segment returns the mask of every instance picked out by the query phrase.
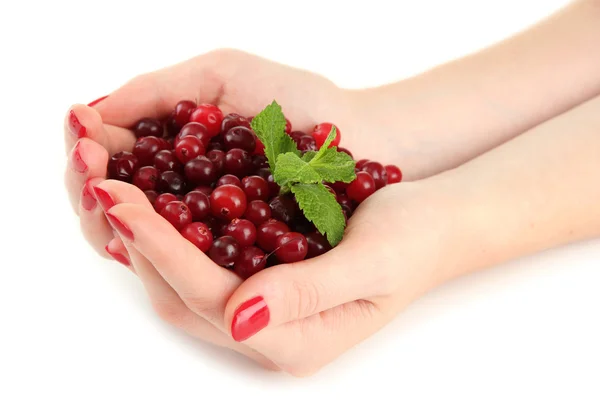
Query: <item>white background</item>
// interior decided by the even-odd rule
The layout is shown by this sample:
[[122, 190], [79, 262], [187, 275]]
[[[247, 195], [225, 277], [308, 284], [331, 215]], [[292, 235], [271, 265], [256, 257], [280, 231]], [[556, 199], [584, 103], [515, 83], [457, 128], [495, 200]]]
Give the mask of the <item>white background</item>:
[[530, 1], [518, 0], [487, 1], [447, 0], [341, 2], [325, 1], [232, 1], [158, 2], [60, 1], [4, 2], [0, 5], [1, 25], [0, 101], [3, 109], [0, 194], [1, 269], [0, 282], [0, 399], [104, 399], [287, 398], [345, 398], [352, 393], [373, 398], [545, 399], [549, 398], [600, 399], [600, 310], [600, 242], [596, 241], [553, 250], [456, 281], [423, 297], [385, 329], [314, 376], [303, 380], [260, 370], [237, 355], [196, 342], [167, 327], [153, 315], [138, 279], [119, 264], [96, 257], [79, 234], [78, 222], [69, 207], [61, 179], [66, 160], [62, 140], [63, 115], [72, 103], [86, 103], [105, 94], [139, 73], [154, 70], [218, 47], [235, 47], [326, 75], [341, 86], [360, 87], [386, 83], [413, 75], [442, 62], [475, 51], [524, 28], [567, 3], [559, 0]]

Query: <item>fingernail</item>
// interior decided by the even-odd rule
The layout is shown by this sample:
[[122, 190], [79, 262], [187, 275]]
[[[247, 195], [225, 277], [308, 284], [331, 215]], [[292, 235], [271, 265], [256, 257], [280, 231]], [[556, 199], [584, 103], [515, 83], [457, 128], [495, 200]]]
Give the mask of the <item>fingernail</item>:
[[117, 261], [122, 264], [129, 267], [130, 265], [130, 263], [128, 259], [123, 255], [119, 253], [113, 252], [111, 252], [108, 245], [105, 248], [106, 252]]
[[85, 210], [90, 211], [94, 209], [96, 207], [97, 201], [92, 190], [91, 191], [89, 185], [89, 181], [88, 180], [84, 185], [82, 190], [81, 197], [81, 202], [82, 206]]
[[86, 106], [91, 107], [92, 107], [96, 105], [108, 97], [108, 95], [99, 98], [91, 102]]
[[232, 322], [231, 330], [233, 339], [238, 342], [243, 341], [254, 335], [267, 326], [270, 318], [270, 313], [267, 305], [262, 296], [257, 296], [241, 304], [235, 312]]
[[80, 149], [80, 142], [78, 142], [73, 149], [71, 156], [71, 164], [74, 170], [78, 172], [79, 173], [84, 173], [87, 171], [88, 167], [86, 163], [84, 161], [81, 156]]
[[107, 211], [111, 208], [116, 204], [109, 193], [102, 189], [98, 187], [94, 187], [93, 189], [95, 194], [95, 196], [103, 210]]
[[105, 214], [109, 222], [118, 233], [129, 240], [131, 241], [135, 240], [132, 232], [119, 218], [108, 212]]
[[81, 124], [74, 111], [70, 109], [69, 116], [69, 127], [72, 133], [79, 138], [85, 137], [87, 136], [87, 132], [86, 127]]

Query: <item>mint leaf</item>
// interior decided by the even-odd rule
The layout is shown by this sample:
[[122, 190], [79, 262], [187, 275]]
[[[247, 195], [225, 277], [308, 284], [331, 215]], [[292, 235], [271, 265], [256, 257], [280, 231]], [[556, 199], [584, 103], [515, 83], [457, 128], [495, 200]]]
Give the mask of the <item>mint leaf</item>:
[[303, 154], [302, 159], [304, 161], [309, 162], [316, 156], [317, 152], [313, 151], [308, 151]]
[[252, 119], [251, 126], [252, 128], [265, 147], [265, 154], [272, 173], [274, 174], [278, 155], [284, 153], [290, 152], [299, 156], [300, 154], [296, 147], [295, 143], [290, 136], [285, 133], [286, 120], [279, 104], [275, 100]]
[[314, 224], [321, 234], [325, 235], [329, 243], [334, 247], [342, 240], [345, 227], [345, 220], [342, 209], [335, 197], [322, 183], [315, 184], [297, 184], [292, 186], [291, 190], [306, 218]]
[[292, 183], [317, 183], [322, 181], [321, 176], [306, 162], [297, 155], [293, 153], [289, 152], [290, 153], [280, 154], [277, 159], [275, 170], [273, 177], [275, 181], [279, 186], [283, 187]]
[[321, 155], [317, 154], [309, 163], [313, 170], [320, 175], [323, 181], [331, 183], [341, 181], [341, 182], [350, 183], [356, 178], [355, 169], [356, 162], [347, 154], [343, 152], [338, 152], [336, 146], [325, 150]]

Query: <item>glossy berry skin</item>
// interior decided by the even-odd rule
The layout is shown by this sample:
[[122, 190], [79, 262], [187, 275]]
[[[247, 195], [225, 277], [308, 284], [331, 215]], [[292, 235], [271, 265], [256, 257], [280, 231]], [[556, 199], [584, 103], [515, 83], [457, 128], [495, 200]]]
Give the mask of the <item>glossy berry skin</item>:
[[171, 138], [178, 134], [181, 128], [181, 126], [176, 123], [175, 118], [175, 113], [173, 110], [169, 116], [164, 123], [164, 131], [166, 131], [167, 137]]
[[290, 225], [296, 216], [299, 212], [299, 207], [295, 201], [291, 196], [287, 195], [280, 195], [273, 198], [269, 203], [271, 210], [272, 218], [276, 219], [281, 221], [287, 225]]
[[225, 267], [232, 267], [239, 257], [241, 251], [241, 247], [233, 237], [229, 236], [222, 236], [214, 240], [212, 245], [208, 252], [208, 256], [218, 265]]
[[294, 141], [298, 146], [298, 144], [300, 139], [305, 136], [309, 136], [311, 135], [307, 135], [305, 132], [299, 131], [292, 131], [289, 135]]
[[217, 180], [216, 187], [217, 187], [225, 185], [234, 185], [239, 187], [242, 188], [242, 185], [240, 180], [237, 176], [229, 174], [226, 174], [222, 176]]
[[243, 178], [241, 182], [241, 186], [245, 193], [248, 201], [259, 200], [267, 201], [269, 197], [269, 187], [267, 181], [261, 177], [257, 175], [249, 176]]
[[[313, 130], [312, 135], [316, 142], [319, 149], [323, 145], [331, 130], [334, 125], [330, 123], [327, 122], [316, 125]], [[338, 146], [341, 140], [341, 132], [336, 125], [336, 137], [332, 142], [329, 147]]]
[[239, 277], [245, 280], [265, 268], [267, 259], [264, 251], [257, 247], [253, 246], [243, 248], [237, 260], [234, 264], [233, 270]]
[[252, 164], [254, 169], [257, 170], [261, 168], [268, 168], [268, 163], [267, 158], [263, 155], [253, 155], [252, 158]]
[[283, 222], [272, 219], [260, 225], [257, 230], [257, 243], [263, 250], [267, 252], [271, 252], [275, 250], [277, 246], [276, 242], [277, 242], [278, 237], [286, 233], [290, 232], [289, 227], [285, 224]]
[[184, 164], [193, 159], [197, 157], [205, 154], [205, 148], [202, 142], [197, 137], [191, 136], [186, 136], [181, 139], [175, 146], [174, 150], [175, 154], [180, 162]]
[[184, 138], [190, 136], [195, 137], [200, 140], [205, 147], [210, 143], [211, 136], [207, 128], [203, 125], [199, 123], [195, 122], [187, 123], [175, 137], [174, 141], [174, 145], [175, 145]]
[[261, 168], [256, 171], [256, 175], [260, 176], [267, 181], [269, 188], [269, 194], [272, 195], [276, 194], [280, 192], [280, 188], [278, 184], [274, 181], [274, 178], [269, 168]]
[[245, 212], [247, 205], [246, 196], [242, 189], [234, 185], [224, 185], [215, 188], [210, 197], [210, 202], [212, 214], [215, 217], [230, 221], [236, 218], [240, 218]]
[[269, 205], [265, 202], [260, 200], [249, 201], [246, 210], [243, 217], [251, 222], [256, 226], [259, 226], [270, 219], [271, 219], [271, 209]]
[[155, 190], [145, 190], [144, 193], [150, 203], [150, 204], [154, 205], [154, 204], [156, 200], [159, 195]]
[[283, 263], [289, 263], [298, 262], [306, 258], [308, 247], [307, 240], [304, 235], [296, 232], [288, 232], [278, 237], [276, 241], [276, 246], [277, 248], [275, 252], [276, 257]]
[[367, 198], [376, 191], [375, 182], [373, 178], [368, 172], [361, 171], [356, 174], [356, 179], [347, 186], [346, 192], [349, 198], [359, 203], [363, 202]]
[[375, 183], [376, 189], [379, 189], [387, 185], [388, 180], [386, 168], [380, 163], [372, 161], [366, 163], [362, 166], [361, 170], [368, 173], [372, 176]]
[[181, 235], [193, 244], [201, 251], [205, 253], [210, 249], [213, 243], [213, 237], [212, 233], [207, 225], [201, 222], [194, 222], [187, 225], [181, 230]]
[[137, 170], [134, 174], [132, 181], [133, 185], [134, 185], [143, 191], [150, 190], [155, 190], [157, 181], [158, 180], [159, 172], [155, 167], [151, 166], [146, 166]]
[[190, 119], [191, 114], [197, 106], [195, 102], [190, 100], [183, 100], [178, 102], [174, 109], [173, 117], [175, 122], [178, 126], [182, 127], [188, 123]]
[[138, 159], [141, 166], [148, 166], [154, 164], [154, 158], [157, 153], [162, 150], [163, 144], [157, 137], [151, 136], [143, 137], [138, 139], [135, 144], [133, 148], [132, 152]]
[[301, 152], [312, 151], [317, 151], [318, 149], [318, 145], [315, 139], [309, 135], [305, 135], [299, 139], [297, 143], [297, 147]]
[[313, 258], [323, 254], [332, 249], [332, 247], [324, 236], [318, 231], [314, 231], [314, 232], [307, 234], [306, 237], [308, 249], [306, 259]]
[[224, 133], [228, 131], [232, 128], [240, 126], [242, 127], [249, 128], [251, 127], [250, 123], [248, 119], [236, 113], [230, 113], [225, 116], [221, 124], [221, 132]]
[[235, 175], [241, 178], [248, 175], [252, 170], [252, 159], [250, 155], [247, 151], [240, 149], [232, 149], [226, 152], [224, 163], [224, 173], [229, 174]]
[[216, 106], [211, 104], [200, 104], [192, 113], [190, 117], [190, 122], [197, 122], [203, 124], [208, 130], [211, 136], [217, 135], [220, 131], [221, 124], [223, 120], [223, 114], [221, 110]]
[[206, 148], [207, 150], [208, 151], [217, 150], [225, 152], [225, 148], [223, 143], [221, 142], [213, 142], [211, 141]]
[[108, 161], [107, 172], [108, 179], [113, 179], [131, 183], [134, 174], [139, 167], [139, 162], [136, 156], [129, 152], [123, 151], [113, 155]]
[[235, 218], [225, 227], [224, 234], [232, 237], [243, 247], [251, 246], [255, 243], [257, 234], [256, 228], [254, 224], [248, 220]]
[[254, 132], [250, 129], [245, 127], [234, 127], [229, 130], [223, 134], [223, 142], [226, 150], [237, 149], [241, 149], [246, 151], [250, 153], [253, 153], [256, 147], [256, 143], [255, 136]]
[[265, 154], [265, 149], [264, 145], [256, 135], [255, 134], [255, 139], [256, 145], [255, 149], [253, 153], [255, 155], [259, 155], [264, 156]]
[[172, 143], [168, 140], [164, 138], [160, 137], [158, 138], [160, 145], [160, 149], [163, 150], [172, 150], [173, 148]]
[[352, 202], [348, 197], [347, 195], [343, 194], [337, 194], [336, 198], [338, 202], [342, 208], [346, 213], [347, 216], [350, 217], [354, 211], [354, 207]]
[[203, 193], [207, 196], [209, 197], [213, 190], [213, 188], [209, 186], [205, 186], [201, 185], [193, 189], [194, 191], [198, 191]]
[[157, 196], [153, 204], [154, 209], [158, 213], [160, 213], [165, 206], [169, 203], [178, 200], [176, 196], [174, 194], [170, 193], [164, 193]]
[[385, 167], [387, 174], [388, 180], [388, 184], [398, 183], [402, 181], [402, 174], [401, 169], [394, 165], [386, 165]]
[[179, 173], [172, 171], [165, 171], [160, 174], [157, 182], [156, 189], [158, 192], [165, 193], [172, 193], [176, 195], [185, 193], [186, 183], [183, 177]]
[[187, 162], [184, 168], [184, 175], [189, 182], [195, 185], [209, 185], [216, 181], [217, 177], [217, 172], [213, 163], [205, 156], [200, 156]]
[[224, 152], [220, 150], [211, 150], [206, 153], [206, 157], [212, 162], [216, 170], [217, 175], [222, 175], [224, 168], [225, 152]]
[[364, 165], [371, 161], [367, 159], [361, 159], [355, 162], [355, 168], [357, 171], [361, 171]]
[[133, 130], [136, 137], [138, 138], [150, 136], [160, 137], [163, 136], [163, 128], [161, 124], [158, 120], [150, 118], [145, 118], [138, 121], [135, 126]]
[[188, 207], [192, 215], [193, 221], [200, 221], [204, 219], [211, 213], [209, 197], [206, 194], [199, 191], [192, 191], [183, 196], [183, 201]]
[[155, 154], [153, 164], [159, 172], [170, 171], [174, 171], [179, 172], [183, 169], [183, 165], [181, 163], [177, 158], [172, 150], [161, 150]]
[[192, 222], [192, 215], [189, 209], [185, 203], [178, 201], [173, 201], [169, 203], [161, 210], [160, 215], [172, 224], [178, 231], [183, 229], [184, 227]]

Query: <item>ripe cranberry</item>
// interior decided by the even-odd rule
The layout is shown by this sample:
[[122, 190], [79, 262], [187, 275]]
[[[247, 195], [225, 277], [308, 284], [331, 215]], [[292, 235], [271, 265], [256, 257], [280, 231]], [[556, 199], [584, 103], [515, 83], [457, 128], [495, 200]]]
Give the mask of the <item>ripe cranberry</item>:
[[263, 250], [267, 252], [271, 252], [275, 250], [277, 246], [276, 243], [278, 237], [286, 233], [290, 232], [289, 227], [285, 224], [283, 222], [271, 219], [265, 222], [258, 227], [257, 232], [257, 243]]
[[255, 155], [259, 155], [264, 156], [265, 152], [264, 154], [265, 149], [264, 145], [260, 139], [256, 136], [255, 137], [256, 146], [253, 154]]
[[184, 173], [187, 180], [195, 185], [211, 185], [217, 178], [217, 172], [213, 163], [205, 156], [200, 156], [187, 162], [184, 168]]
[[207, 255], [217, 264], [224, 267], [232, 267], [233, 265], [240, 255], [241, 247], [233, 237], [229, 236], [223, 236], [215, 239]]
[[224, 133], [228, 131], [232, 128], [240, 126], [242, 127], [249, 128], [251, 127], [250, 122], [244, 117], [238, 114], [234, 113], [230, 113], [225, 116], [221, 124], [221, 132]]
[[286, 122], [285, 131], [286, 134], [290, 134], [292, 131], [292, 126], [290, 121], [286, 118], [285, 117]]
[[294, 220], [291, 225], [293, 231], [301, 233], [305, 235], [312, 232], [316, 229], [315, 225], [304, 216], [301, 212]]
[[264, 251], [254, 246], [250, 246], [243, 249], [233, 267], [235, 273], [241, 278], [245, 280], [266, 267], [266, 257]]
[[210, 213], [210, 206], [209, 197], [205, 194], [199, 191], [192, 191], [183, 196], [183, 201], [188, 207], [192, 215], [193, 221], [200, 221], [207, 217]]
[[158, 196], [158, 193], [154, 190], [145, 190], [144, 193], [150, 203], [150, 204], [154, 205], [155, 202]]
[[154, 167], [150, 166], [146, 166], [137, 170], [134, 175], [132, 181], [133, 185], [137, 186], [141, 191], [151, 190], [155, 189], [159, 174], [158, 170]]
[[359, 159], [355, 164], [355, 170], [360, 171], [361, 171], [363, 167], [366, 163], [370, 162], [370, 160], [366, 159]]
[[347, 183], [339, 181], [337, 182], [331, 183], [331, 187], [338, 193], [344, 193], [346, 190], [348, 186], [348, 183]]
[[398, 183], [402, 181], [402, 173], [400, 169], [396, 166], [394, 165], [387, 165], [385, 167], [387, 174], [388, 178], [388, 182], [389, 184]]
[[195, 102], [190, 100], [183, 100], [178, 102], [174, 109], [174, 113], [173, 117], [175, 122], [178, 126], [182, 127], [188, 123], [190, 119], [191, 114], [197, 106]]
[[338, 151], [341, 152], [343, 152], [347, 154], [352, 158], [353, 158], [353, 154], [347, 149], [346, 148], [338, 147]]
[[140, 166], [144, 166], [153, 165], [155, 155], [162, 149], [162, 145], [158, 138], [153, 136], [149, 136], [145, 137], [142, 137], [137, 140], [133, 148], [132, 153], [139, 159]]
[[199, 123], [195, 122], [187, 123], [175, 137], [174, 142], [175, 146], [184, 138], [190, 136], [195, 137], [200, 140], [205, 147], [207, 146], [210, 141], [211, 136], [207, 128], [203, 125]]
[[299, 131], [292, 131], [289, 135], [294, 141], [297, 145], [299, 144], [299, 140], [303, 137], [305, 136], [309, 136], [311, 135], [307, 135], [305, 132]]
[[216, 170], [217, 175], [221, 175], [224, 169], [224, 166], [225, 154], [223, 151], [219, 150], [211, 150], [206, 153], [206, 157], [212, 162]]
[[201, 222], [193, 222], [193, 223], [186, 225], [181, 231], [182, 236], [184, 237], [193, 244], [201, 251], [205, 253], [210, 249], [213, 243], [213, 237], [212, 233], [207, 225]]
[[347, 195], [343, 194], [337, 194], [337, 200], [340, 205], [347, 215], [349, 217], [351, 216], [354, 210], [354, 206], [352, 202], [348, 197]]
[[280, 188], [274, 180], [274, 178], [269, 168], [261, 168], [256, 171], [256, 175], [260, 176], [267, 181], [267, 182], [269, 186], [269, 191], [270, 195], [274, 195], [279, 193], [280, 192]]
[[226, 150], [237, 149], [241, 149], [246, 151], [250, 153], [253, 153], [256, 147], [255, 134], [249, 128], [238, 126], [230, 129], [230, 130], [223, 134], [223, 140]]
[[298, 142], [297, 147], [301, 152], [312, 151], [316, 151], [318, 150], [318, 146], [316, 141], [312, 136], [306, 135], [302, 137], [301, 137]]
[[211, 215], [206, 218], [202, 221], [207, 225], [215, 238], [225, 235], [225, 229], [228, 225], [228, 221], [223, 220], [216, 218]]
[[165, 171], [160, 174], [158, 179], [156, 187], [157, 191], [162, 193], [166, 192], [175, 194], [175, 195], [185, 193], [186, 183], [184, 179], [179, 173], [172, 171]]
[[207, 197], [208, 195], [209, 197], [213, 190], [213, 188], [209, 186], [205, 186], [202, 185], [195, 187], [194, 191], [198, 191], [204, 193]]
[[271, 210], [269, 206], [266, 202], [259, 200], [255, 200], [248, 203], [244, 216], [247, 220], [251, 221], [255, 226], [258, 226], [272, 218], [271, 217]]
[[331, 131], [332, 127], [335, 126], [336, 128], [336, 137], [332, 142], [329, 147], [338, 146], [341, 140], [341, 132], [338, 127], [332, 124], [327, 122], [316, 125], [314, 128], [312, 134], [319, 148], [323, 145], [326, 139]]
[[189, 209], [185, 203], [178, 201], [173, 201], [169, 203], [161, 210], [160, 215], [168, 221], [178, 230], [184, 229], [183, 228], [192, 222], [192, 215]]
[[245, 212], [247, 205], [246, 196], [240, 187], [232, 185], [224, 185], [215, 188], [210, 197], [210, 201], [212, 213], [213, 216], [230, 221], [236, 218], [240, 218]]
[[248, 152], [244, 150], [240, 149], [230, 149], [226, 154], [224, 164], [224, 172], [227, 174], [232, 174], [241, 177], [248, 175], [252, 168], [252, 160]]
[[332, 186], [328, 184], [324, 184], [325, 188], [333, 195], [336, 196], [337, 194], [333, 187]]
[[387, 172], [384, 166], [379, 163], [374, 161], [370, 161], [363, 165], [361, 170], [370, 174], [375, 182], [376, 189], [379, 189], [387, 185]]
[[158, 196], [154, 202], [153, 205], [154, 208], [157, 213], [160, 213], [167, 204], [171, 202], [176, 201], [178, 200], [176, 196], [174, 194], [170, 193], [165, 193], [158, 195]]
[[175, 112], [173, 111], [165, 121], [164, 124], [164, 130], [169, 138], [176, 136], [179, 132], [181, 128], [181, 126], [176, 123], [175, 118]]
[[218, 180], [216, 184], [216, 188], [217, 187], [225, 185], [234, 185], [239, 187], [242, 188], [241, 182], [239, 178], [234, 175], [228, 174], [221, 176]]
[[255, 175], [253, 176], [248, 176], [243, 178], [241, 182], [241, 186], [245, 193], [247, 197], [248, 201], [256, 200], [260, 200], [267, 201], [269, 198], [269, 189], [267, 181], [259, 176]]
[[349, 198], [359, 203], [363, 202], [364, 200], [376, 191], [375, 181], [371, 175], [367, 172], [361, 171], [356, 174], [356, 179], [348, 185], [348, 187], [346, 191]]
[[291, 263], [303, 260], [307, 256], [308, 248], [307, 239], [302, 234], [295, 232], [289, 232], [277, 237], [276, 244], [277, 248], [275, 252], [276, 257], [283, 263]]
[[113, 155], [108, 161], [107, 172], [108, 178], [122, 181], [130, 183], [136, 170], [139, 168], [139, 162], [136, 156], [129, 152], [122, 151]]
[[163, 134], [163, 128], [161, 124], [158, 120], [150, 118], [145, 118], [138, 121], [135, 126], [133, 130], [136, 137], [138, 138], [150, 136], [161, 137]]
[[306, 259], [313, 258], [323, 254], [332, 249], [332, 247], [325, 237], [319, 231], [314, 231], [314, 232], [307, 234], [306, 237], [308, 249]]
[[256, 228], [254, 224], [248, 220], [235, 218], [225, 227], [224, 234], [232, 237], [243, 247], [250, 246], [254, 244], [256, 240], [257, 233]]
[[201, 141], [197, 138], [193, 136], [186, 136], [179, 141], [176, 145], [174, 150], [175, 154], [180, 161], [184, 164], [193, 159], [197, 157], [205, 154], [205, 148]]
[[298, 213], [299, 207], [296, 202], [291, 196], [287, 195], [280, 195], [273, 198], [269, 203], [271, 210], [272, 218], [279, 220], [283, 222], [287, 225], [290, 225]]
[[159, 172], [170, 171], [174, 171], [179, 172], [182, 170], [183, 166], [179, 161], [172, 150], [161, 150], [155, 154], [154, 159], [154, 165]]
[[194, 122], [198, 122], [202, 124], [207, 127], [209, 133], [213, 136], [217, 135], [219, 133], [222, 121], [223, 121], [223, 114], [221, 110], [216, 106], [211, 104], [201, 104], [191, 113], [190, 121]]
[[225, 147], [223, 143], [221, 142], [214, 142], [210, 141], [208, 145], [206, 149], [207, 149], [207, 151], [217, 150], [225, 152]]
[[261, 168], [268, 168], [268, 163], [267, 158], [263, 155], [253, 155], [252, 158], [253, 169], [257, 170]]

